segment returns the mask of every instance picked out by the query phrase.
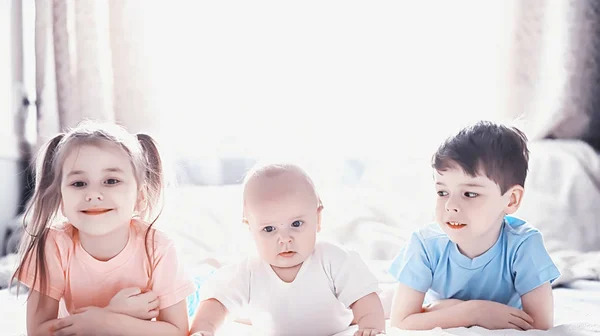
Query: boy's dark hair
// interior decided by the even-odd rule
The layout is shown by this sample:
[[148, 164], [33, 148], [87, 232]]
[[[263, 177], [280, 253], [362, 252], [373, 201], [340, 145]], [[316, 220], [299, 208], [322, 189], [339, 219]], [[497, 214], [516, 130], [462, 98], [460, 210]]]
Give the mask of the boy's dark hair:
[[441, 144], [433, 156], [432, 161], [432, 167], [438, 171], [444, 171], [458, 166], [467, 174], [473, 177], [480, 175], [484, 175], [498, 184], [503, 195], [510, 187], [517, 185], [524, 186], [527, 174], [529, 153], [527, 146], [527, 138], [525, 134], [515, 127], [509, 127], [487, 121], [480, 121], [473, 125], [464, 128]]

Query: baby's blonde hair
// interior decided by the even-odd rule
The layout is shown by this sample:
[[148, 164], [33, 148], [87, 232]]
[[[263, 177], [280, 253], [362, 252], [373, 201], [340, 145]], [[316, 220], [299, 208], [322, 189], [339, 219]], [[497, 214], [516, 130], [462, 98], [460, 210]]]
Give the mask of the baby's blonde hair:
[[146, 205], [140, 212], [139, 217], [150, 224], [146, 233], [146, 253], [151, 264], [153, 247], [148, 248], [148, 241], [154, 242], [154, 238], [148, 239], [152, 226], [159, 216], [162, 210], [162, 197], [164, 188], [163, 165], [156, 142], [149, 134], [131, 134], [122, 127], [113, 123], [90, 121], [85, 121], [65, 133], [59, 133], [47, 142], [40, 150], [37, 158], [35, 191], [24, 216], [24, 230], [19, 249], [20, 263], [11, 279], [11, 283], [17, 278], [22, 278], [25, 265], [29, 266], [34, 255], [36, 257], [33, 288], [38, 278], [40, 282], [40, 293], [47, 296], [47, 268], [44, 248], [49, 229], [60, 218], [59, 214], [62, 198], [61, 189], [63, 164], [66, 157], [73, 149], [83, 145], [114, 145], [121, 149], [129, 156], [139, 189], [145, 196]]
[[259, 163], [253, 166], [246, 174], [242, 184], [243, 186], [243, 202], [242, 217], [243, 221], [246, 221], [246, 195], [248, 188], [248, 184], [252, 181], [259, 178], [272, 178], [280, 175], [284, 173], [295, 172], [305, 180], [313, 191], [318, 202], [318, 208], [322, 210], [323, 205], [315, 184], [313, 180], [305, 170], [299, 165], [292, 163], [274, 163]]

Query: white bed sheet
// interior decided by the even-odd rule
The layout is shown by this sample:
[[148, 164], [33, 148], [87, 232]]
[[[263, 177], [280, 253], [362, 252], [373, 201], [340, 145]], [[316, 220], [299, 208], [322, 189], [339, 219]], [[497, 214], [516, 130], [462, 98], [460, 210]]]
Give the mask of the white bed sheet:
[[[437, 329], [425, 332], [408, 332], [395, 329], [388, 329], [388, 335], [406, 335], [410, 334], [427, 335], [522, 335], [554, 335], [577, 336], [589, 335], [600, 336], [600, 281], [579, 280], [572, 283], [567, 287], [554, 288], [555, 314], [555, 327], [547, 333], [536, 331], [521, 332], [509, 330], [491, 331], [479, 327], [467, 328], [457, 328], [445, 330]], [[0, 336], [17, 336], [26, 335], [25, 322], [25, 295], [16, 296], [5, 289], [0, 291]], [[227, 322], [217, 335], [246, 335], [251, 334], [251, 328], [243, 324], [232, 322]], [[382, 294], [385, 307], [389, 313], [393, 286], [389, 284], [384, 284]], [[349, 329], [335, 336], [352, 335], [357, 327], [350, 327]]]

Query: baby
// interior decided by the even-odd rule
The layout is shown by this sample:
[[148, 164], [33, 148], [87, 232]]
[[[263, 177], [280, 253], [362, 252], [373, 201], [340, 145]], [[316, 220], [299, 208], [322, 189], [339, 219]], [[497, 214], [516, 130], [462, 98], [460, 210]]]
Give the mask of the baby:
[[375, 335], [384, 333], [385, 325], [383, 308], [378, 293], [378, 281], [357, 253], [347, 251], [334, 244], [316, 241], [317, 234], [321, 228], [322, 203], [312, 180], [299, 166], [288, 164], [270, 164], [254, 167], [246, 177], [243, 187], [243, 221], [251, 232], [258, 253], [258, 257], [248, 257], [238, 264], [229, 265], [219, 270], [201, 288], [201, 301], [192, 324], [191, 333], [197, 335], [212, 335], [220, 326], [229, 312], [235, 312], [247, 305], [250, 309], [250, 322], [257, 333], [269, 335], [332, 335], [343, 331], [353, 324], [359, 325], [355, 335]]

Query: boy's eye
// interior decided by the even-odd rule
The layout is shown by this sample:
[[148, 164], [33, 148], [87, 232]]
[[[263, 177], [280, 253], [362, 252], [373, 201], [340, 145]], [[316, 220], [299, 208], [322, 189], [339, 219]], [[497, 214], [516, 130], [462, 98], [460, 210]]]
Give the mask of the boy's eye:
[[77, 181], [72, 183], [71, 182], [71, 186], [78, 188], [83, 187], [87, 184], [85, 182]]
[[264, 231], [268, 233], [273, 232], [275, 229], [275, 227], [271, 226], [267, 226], [263, 228], [263, 232]]
[[301, 222], [303, 221], [297, 220], [292, 223], [292, 227], [299, 227], [305, 223]]
[[111, 185], [118, 184], [120, 181], [116, 179], [114, 179], [110, 178], [112, 179], [107, 179], [105, 182], [105, 184]]
[[466, 192], [464, 193], [465, 197], [471, 198], [474, 198], [478, 196], [478, 194], [473, 192]]
[[449, 194], [445, 191], [437, 191], [437, 195], [441, 197], [446, 196]]

